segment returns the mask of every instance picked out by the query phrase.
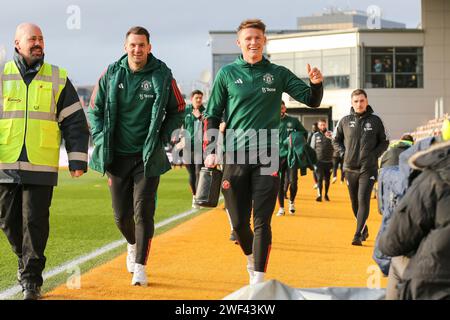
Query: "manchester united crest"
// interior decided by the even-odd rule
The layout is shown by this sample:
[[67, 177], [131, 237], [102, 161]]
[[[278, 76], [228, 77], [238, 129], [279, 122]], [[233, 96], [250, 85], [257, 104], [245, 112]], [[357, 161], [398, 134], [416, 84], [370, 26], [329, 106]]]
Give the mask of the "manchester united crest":
[[150, 91], [151, 87], [151, 83], [148, 81], [146, 80], [142, 82], [141, 85], [141, 89], [144, 91]]
[[272, 74], [268, 73], [263, 76], [263, 81], [267, 84], [269, 85], [273, 83], [274, 81], [274, 76]]

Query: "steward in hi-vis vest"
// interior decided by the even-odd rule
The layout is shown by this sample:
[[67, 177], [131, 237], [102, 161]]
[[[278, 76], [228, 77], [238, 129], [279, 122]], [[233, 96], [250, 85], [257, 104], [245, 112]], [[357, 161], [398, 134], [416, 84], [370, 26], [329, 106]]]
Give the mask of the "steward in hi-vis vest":
[[30, 24], [22, 24], [17, 27], [15, 42], [15, 50], [14, 59], [6, 63], [0, 70], [0, 227], [6, 235], [18, 260], [18, 280], [23, 288], [25, 299], [39, 299], [42, 275], [46, 260], [44, 252], [49, 232], [49, 209], [52, 197], [53, 187], [57, 185], [61, 138], [64, 139], [69, 161], [69, 169], [72, 177], [80, 177], [87, 169], [89, 132], [85, 115], [74, 87], [67, 77], [67, 71], [44, 62], [44, 43], [42, 33], [38, 26]]

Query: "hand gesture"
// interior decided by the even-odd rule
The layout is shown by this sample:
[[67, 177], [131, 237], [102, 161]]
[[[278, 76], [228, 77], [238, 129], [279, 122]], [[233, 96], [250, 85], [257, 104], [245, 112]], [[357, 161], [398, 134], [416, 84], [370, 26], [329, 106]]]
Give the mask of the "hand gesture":
[[308, 63], [306, 67], [307, 67], [307, 72], [311, 83], [315, 84], [319, 84], [323, 81], [323, 77], [319, 69], [315, 67], [311, 68], [310, 64]]

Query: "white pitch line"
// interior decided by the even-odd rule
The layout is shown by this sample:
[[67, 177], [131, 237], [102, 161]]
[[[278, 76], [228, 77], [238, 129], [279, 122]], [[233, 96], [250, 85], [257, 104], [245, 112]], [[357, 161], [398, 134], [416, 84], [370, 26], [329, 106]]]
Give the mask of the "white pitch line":
[[[89, 261], [122, 245], [126, 243], [125, 239], [121, 240], [115, 241], [100, 248], [86, 255], [80, 257], [74, 260], [70, 261], [51, 270], [43, 274], [43, 279], [46, 280], [73, 268], [79, 265]], [[200, 210], [198, 209], [192, 209], [167, 219], [155, 225], [155, 229], [157, 229], [167, 225], [173, 222], [188, 216]], [[22, 290], [21, 286], [17, 285], [0, 292], [0, 300], [5, 300], [21, 292]]]

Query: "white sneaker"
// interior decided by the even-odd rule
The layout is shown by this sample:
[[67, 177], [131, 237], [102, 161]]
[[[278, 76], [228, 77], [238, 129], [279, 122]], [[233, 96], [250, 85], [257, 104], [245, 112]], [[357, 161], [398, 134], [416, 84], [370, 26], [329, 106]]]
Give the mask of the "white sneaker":
[[132, 245], [131, 244], [127, 244], [127, 256], [126, 261], [127, 269], [129, 273], [133, 273], [135, 268], [136, 252], [136, 244]]
[[201, 208], [199, 207], [201, 206], [198, 206], [195, 202], [195, 196], [193, 196], [192, 201], [192, 208], [197, 209]]
[[265, 274], [264, 272], [256, 272], [256, 271], [252, 274], [254, 274], [251, 280], [250, 285], [255, 285], [259, 283], [263, 283], [264, 282]]
[[332, 184], [333, 184], [337, 181], [337, 177], [333, 177], [332, 180]]
[[249, 276], [249, 284], [253, 284], [251, 283], [254, 282], [254, 268], [253, 266], [249, 266], [248, 264], [247, 269]]
[[147, 286], [148, 282], [148, 281], [145, 269], [145, 265], [140, 264], [136, 263], [131, 284], [135, 286]]
[[282, 216], [286, 213], [285, 212], [284, 208], [280, 207], [276, 215], [277, 216]]
[[289, 211], [291, 215], [294, 215], [296, 210], [295, 211], [295, 206], [294, 202], [289, 201]]

